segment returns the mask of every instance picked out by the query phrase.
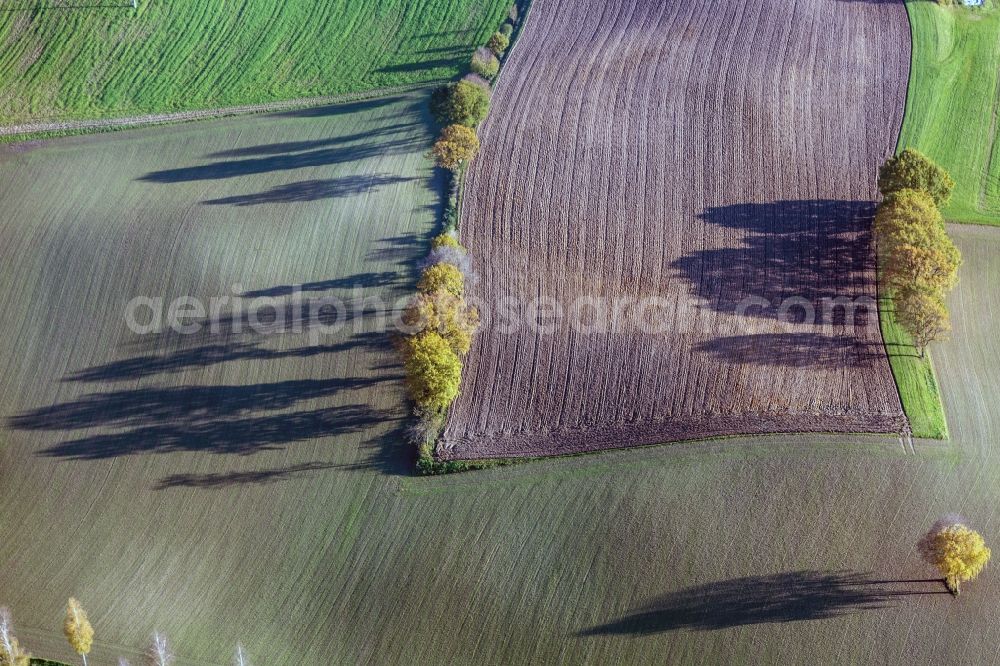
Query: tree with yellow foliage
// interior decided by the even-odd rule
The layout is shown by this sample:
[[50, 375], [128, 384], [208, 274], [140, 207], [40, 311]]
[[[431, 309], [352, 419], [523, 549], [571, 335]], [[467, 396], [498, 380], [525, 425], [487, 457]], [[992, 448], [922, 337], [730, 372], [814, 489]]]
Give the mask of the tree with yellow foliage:
[[918, 549], [925, 561], [938, 569], [944, 577], [945, 584], [955, 597], [959, 595], [961, 582], [972, 580], [983, 570], [990, 558], [991, 552], [981, 535], [956, 519], [942, 519], [936, 523], [918, 544]]
[[438, 166], [453, 170], [470, 161], [477, 153], [480, 147], [480, 142], [474, 130], [462, 124], [452, 124], [443, 129], [439, 138], [432, 148], [432, 153]]
[[0, 666], [30, 666], [31, 655], [21, 648], [14, 633], [11, 611], [7, 608], [0, 608]]
[[448, 343], [453, 352], [461, 357], [467, 354], [471, 346], [471, 342], [479, 323], [479, 314], [477, 309], [466, 304], [463, 299], [443, 290], [427, 294], [420, 294], [411, 301], [403, 313], [401, 321], [415, 333], [429, 330], [438, 332]]
[[924, 358], [927, 348], [931, 343], [945, 339], [951, 330], [950, 316], [941, 293], [918, 286], [901, 289], [894, 295], [895, 315], [897, 321], [911, 337], [920, 357]]
[[444, 337], [437, 332], [428, 330], [416, 335], [405, 338], [402, 345], [407, 386], [412, 399], [418, 408], [430, 412], [441, 412], [447, 409], [458, 395], [461, 378], [462, 365], [460, 360]]
[[87, 658], [92, 646], [94, 631], [82, 606], [76, 598], [69, 598], [64, 623], [64, 633], [68, 642], [74, 651], [82, 657], [83, 665], [87, 666]]
[[418, 283], [418, 290], [425, 294], [430, 294], [442, 290], [459, 297], [463, 295], [465, 284], [465, 277], [457, 266], [446, 263], [438, 263], [426, 269]]

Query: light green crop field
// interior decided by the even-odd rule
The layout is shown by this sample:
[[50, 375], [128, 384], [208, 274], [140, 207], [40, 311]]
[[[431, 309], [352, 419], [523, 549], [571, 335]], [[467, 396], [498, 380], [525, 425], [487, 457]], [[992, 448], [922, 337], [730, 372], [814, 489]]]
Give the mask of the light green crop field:
[[[6, 147], [0, 158], [0, 307], [0, 341], [0, 506], [0, 602], [13, 608], [22, 640], [37, 655], [74, 662], [59, 632], [64, 602], [72, 594], [84, 601], [98, 635], [91, 663], [111, 663], [120, 654], [133, 657], [154, 628], [169, 634], [181, 664], [229, 664], [231, 646], [241, 640], [256, 664], [283, 665], [361, 663], [407, 664], [828, 662], [987, 663], [995, 660], [1000, 631], [994, 608], [1000, 580], [992, 567], [953, 600], [920, 561], [913, 544], [931, 522], [945, 512], [962, 512], [995, 545], [1000, 539], [1000, 416], [990, 398], [1000, 393], [1000, 341], [994, 331], [1000, 308], [1000, 229], [952, 228], [967, 261], [953, 301], [955, 339], [934, 349], [953, 438], [950, 442], [919, 442], [912, 453], [895, 438], [825, 436], [748, 438], [620, 451], [442, 477], [413, 477], [411, 448], [400, 441], [404, 409], [396, 357], [359, 300], [406, 294], [435, 219], [423, 94], [296, 113], [57, 140], [32, 147]], [[288, 301], [290, 284], [306, 283], [304, 296], [341, 296], [356, 304], [349, 328], [310, 344], [311, 327], [268, 336], [229, 328], [191, 336], [132, 334], [122, 320], [126, 302], [136, 295], [230, 295], [236, 289]]]
[[234, 0], [140, 0], [137, 12], [128, 0], [92, 0], [76, 2], [57, 0], [6, 0], [0, 4], [0, 124], [29, 119], [101, 117], [200, 109], [350, 92], [451, 78], [466, 66], [472, 49], [496, 29], [509, 7], [509, 0]]
[[944, 211], [946, 217], [953, 221], [1000, 224], [1000, 128], [998, 121], [1000, 102], [1000, 7], [995, 0], [987, 0], [983, 8], [950, 7], [922, 0], [911, 0], [906, 3], [913, 36], [912, 66], [906, 111], [899, 147], [916, 147], [947, 168], [957, 182], [951, 203]]

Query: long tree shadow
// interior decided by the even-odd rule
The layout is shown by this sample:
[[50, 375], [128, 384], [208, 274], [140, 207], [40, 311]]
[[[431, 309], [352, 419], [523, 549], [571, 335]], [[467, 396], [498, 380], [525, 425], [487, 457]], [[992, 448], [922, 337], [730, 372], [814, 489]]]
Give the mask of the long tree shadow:
[[370, 140], [377, 136], [383, 136], [413, 131], [414, 127], [419, 127], [421, 123], [413, 122], [388, 124], [363, 132], [320, 139], [303, 141], [280, 142], [220, 151], [206, 156], [212, 159], [235, 158], [309, 151], [331, 146]]
[[[386, 347], [389, 342], [386, 330], [395, 315], [396, 303], [373, 296], [353, 296], [349, 298], [302, 299], [276, 303], [264, 303], [237, 313], [229, 312], [194, 320], [185, 319], [182, 323], [185, 328], [169, 326], [162, 322], [157, 330], [138, 335], [126, 345], [133, 349], [154, 351], [220, 344], [235, 344], [240, 340], [250, 339], [255, 340], [268, 336], [305, 334], [311, 331], [321, 332], [325, 336], [341, 337], [348, 332], [356, 335], [382, 336]], [[361, 330], [373, 326], [375, 330]]]
[[7, 425], [17, 430], [67, 430], [100, 427], [137, 427], [154, 423], [189, 424], [210, 419], [222, 419], [250, 414], [254, 412], [286, 409], [301, 401], [332, 397], [343, 392], [369, 388], [380, 382], [402, 379], [400, 375], [389, 376], [291, 380], [271, 383], [239, 385], [160, 387], [91, 394], [85, 395], [78, 399], [29, 411], [10, 418]]
[[306, 358], [329, 354], [341, 353], [364, 348], [372, 350], [384, 349], [388, 344], [387, 338], [379, 334], [368, 333], [356, 335], [345, 341], [331, 344], [310, 345], [288, 349], [271, 349], [263, 347], [259, 342], [226, 342], [211, 344], [160, 354], [145, 354], [79, 370], [62, 380], [73, 382], [108, 382], [129, 381], [162, 374], [175, 374], [195, 368], [203, 368], [219, 364], [237, 361], [268, 361], [293, 358]]
[[342, 102], [277, 112], [267, 115], [278, 118], [306, 118], [339, 116], [365, 112], [399, 103], [409, 99], [405, 96], [397, 95], [386, 97], [379, 97], [351, 102]]
[[863, 342], [852, 336], [834, 335], [825, 335], [818, 333], [775, 333], [720, 337], [699, 344], [694, 350], [706, 353], [726, 363], [736, 365], [784, 366], [801, 368], [866, 367], [885, 355], [880, 344]]
[[309, 292], [319, 292], [337, 289], [347, 289], [378, 288], [396, 285], [399, 281], [399, 274], [393, 271], [382, 271], [380, 272], [365, 272], [346, 277], [294, 285], [284, 285], [253, 291], [245, 292], [240, 296], [244, 298], [269, 297], [279, 297], [292, 295], [297, 290], [304, 293]]
[[180, 451], [246, 455], [282, 448], [291, 443], [358, 432], [394, 418], [393, 414], [377, 410], [363, 404], [341, 406], [258, 417], [173, 423], [139, 427], [125, 432], [87, 436], [58, 444], [40, 451], [39, 456], [78, 460], [96, 460], [135, 454], [176, 452]]
[[[871, 243], [871, 225], [875, 204], [865, 201], [803, 200], [729, 205], [707, 209], [700, 217], [712, 225], [737, 231], [738, 244], [719, 247], [710, 246], [679, 258], [672, 265], [689, 283], [691, 291], [704, 306], [723, 312], [773, 319], [786, 315], [781, 306], [794, 297], [822, 312], [824, 298], [874, 297], [874, 255]], [[747, 308], [748, 299], [764, 299], [766, 306]], [[708, 238], [719, 236], [709, 231]], [[725, 234], [726, 240], [735, 234]]]
[[449, 67], [454, 67], [462, 64], [463, 59], [460, 53], [450, 57], [442, 57], [431, 60], [423, 60], [412, 62], [407, 62], [383, 67], [378, 70], [381, 73], [410, 73]]
[[342, 164], [378, 157], [410, 153], [426, 147], [421, 137], [398, 140], [373, 142], [337, 148], [327, 148], [292, 154], [282, 154], [265, 157], [223, 161], [201, 165], [149, 172], [137, 180], [164, 184], [206, 180], [219, 180], [272, 172]]
[[308, 202], [334, 198], [346, 198], [377, 190], [383, 187], [412, 181], [413, 178], [401, 177], [382, 174], [374, 175], [358, 175], [332, 179], [314, 179], [281, 185], [264, 192], [231, 196], [208, 200], [201, 202], [207, 205], [231, 205], [244, 207], [265, 204]]
[[239, 472], [194, 474], [175, 474], [161, 479], [155, 487], [156, 491], [177, 488], [188, 488], [215, 489], [243, 485], [266, 485], [302, 476], [307, 476], [319, 471], [335, 469], [339, 466], [332, 463], [310, 462], [282, 467]]
[[733, 579], [692, 587], [660, 597], [620, 619], [580, 631], [582, 636], [615, 635], [646, 635], [682, 629], [698, 631], [709, 631], [747, 625], [828, 619], [844, 615], [885, 608], [905, 597], [915, 595], [949, 594], [938, 579], [902, 580], [878, 580], [866, 574], [839, 571], [833, 572], [804, 570], [792, 572]]

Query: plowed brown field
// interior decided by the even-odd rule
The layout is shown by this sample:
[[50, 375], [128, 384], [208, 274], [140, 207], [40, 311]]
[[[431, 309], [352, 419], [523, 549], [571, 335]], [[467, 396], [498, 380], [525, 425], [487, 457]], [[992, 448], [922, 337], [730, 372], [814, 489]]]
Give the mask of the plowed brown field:
[[[496, 89], [493, 112], [482, 130], [483, 151], [469, 172], [462, 238], [472, 250], [483, 280], [472, 291], [485, 310], [484, 324], [466, 366], [462, 395], [453, 407], [439, 453], [443, 458], [543, 455], [743, 433], [815, 431], [894, 432], [906, 426], [876, 321], [874, 261], [869, 230], [877, 165], [894, 149], [904, 107], [910, 43], [903, 4], [821, 0], [741, 0], [723, 3], [652, 0], [535, 0], [528, 22]], [[600, 310], [579, 303], [621, 302], [618, 317], [568, 316]], [[828, 299], [847, 297], [856, 309], [830, 308]], [[633, 307], [656, 297], [652, 316]], [[554, 320], [538, 315], [559, 306], [566, 316]]]

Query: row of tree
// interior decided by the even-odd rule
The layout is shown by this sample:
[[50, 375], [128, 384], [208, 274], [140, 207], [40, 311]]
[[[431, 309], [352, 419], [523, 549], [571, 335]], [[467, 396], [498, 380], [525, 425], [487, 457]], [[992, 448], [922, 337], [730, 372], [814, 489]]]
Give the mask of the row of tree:
[[418, 285], [418, 294], [404, 311], [402, 320], [408, 331], [400, 345], [403, 358], [407, 385], [419, 421], [414, 433], [421, 460], [430, 460], [433, 442], [443, 425], [445, 412], [458, 396], [464, 357], [468, 352], [479, 323], [478, 311], [466, 303], [464, 296], [467, 283], [475, 279], [465, 248], [461, 246], [453, 232], [445, 232], [434, 239]]
[[437, 166], [454, 171], [462, 168], [474, 158], [480, 146], [475, 130], [489, 114], [491, 82], [499, 72], [501, 59], [509, 46], [514, 27], [512, 22], [517, 16], [516, 4], [511, 10], [510, 18], [489, 40], [486, 46], [479, 48], [473, 53], [470, 64], [470, 73], [460, 81], [440, 87], [432, 94], [431, 111], [443, 129], [432, 150]]
[[888, 287], [894, 305], [896, 321], [908, 332], [922, 358], [929, 343], [942, 339], [950, 330], [950, 318], [945, 302], [946, 295], [957, 283], [961, 254], [947, 234], [939, 207], [948, 202], [955, 183], [946, 171], [916, 150], [908, 149], [886, 161], [880, 170], [878, 183], [883, 199], [876, 212], [874, 229], [883, 284]]
[[492, 81], [499, 72], [501, 59], [508, 48], [519, 14], [514, 4], [507, 20], [485, 45], [474, 52], [470, 62], [470, 73], [461, 80], [439, 87], [431, 96], [430, 109], [442, 130], [431, 151], [437, 166], [449, 170], [451, 182], [458, 185], [448, 203], [445, 231], [434, 239], [418, 284], [418, 293], [402, 315], [408, 333], [400, 341], [408, 391], [415, 407], [417, 421], [411, 428], [410, 437], [418, 447], [418, 468], [426, 472], [434, 471], [433, 446], [444, 425], [446, 411], [458, 396], [464, 359], [469, 350], [479, 322], [479, 312], [465, 301], [465, 287], [475, 278], [467, 252], [457, 238], [458, 193], [465, 168], [478, 152], [480, 145], [476, 130], [489, 114]]
[[[82, 605], [74, 598], [69, 598], [67, 605], [63, 628], [64, 634], [73, 652], [80, 656], [83, 666], [87, 666], [87, 659], [92, 647], [94, 636], [94, 630]], [[31, 655], [20, 644], [15, 635], [11, 611], [5, 607], [0, 609], [0, 666], [29, 666], [33, 661]], [[143, 666], [170, 666], [175, 659], [165, 636], [155, 631], [143, 656]], [[251, 666], [241, 646], [237, 645], [233, 662], [235, 666]], [[118, 660], [118, 666], [129, 666], [129, 662], [121, 656]]]

